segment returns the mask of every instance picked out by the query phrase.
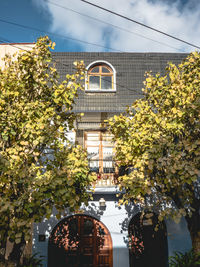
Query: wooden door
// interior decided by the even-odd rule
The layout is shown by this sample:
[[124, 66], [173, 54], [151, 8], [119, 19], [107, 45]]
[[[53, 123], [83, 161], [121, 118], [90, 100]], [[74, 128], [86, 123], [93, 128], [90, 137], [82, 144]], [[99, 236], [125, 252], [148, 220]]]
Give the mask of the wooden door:
[[[129, 251], [130, 267], [150, 267], [148, 266], [156, 267], [164, 267], [168, 266], [168, 256], [167, 237], [166, 228], [164, 222], [159, 224], [157, 216], [154, 213], [150, 213], [143, 216], [139, 213], [135, 216], [134, 216], [129, 225], [129, 238], [130, 242], [129, 247]], [[158, 229], [156, 231], [155, 228], [157, 225]]]
[[95, 219], [89, 216], [81, 215], [75, 215], [61, 221], [54, 229], [49, 240], [48, 259], [48, 267], [112, 267], [112, 242], [111, 237], [108, 230], [102, 223]]

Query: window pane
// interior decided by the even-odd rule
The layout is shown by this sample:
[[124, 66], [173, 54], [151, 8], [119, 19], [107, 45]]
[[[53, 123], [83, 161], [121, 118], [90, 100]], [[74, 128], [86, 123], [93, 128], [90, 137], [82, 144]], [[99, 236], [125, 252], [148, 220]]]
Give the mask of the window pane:
[[87, 147], [90, 146], [99, 146], [100, 142], [101, 141], [92, 141], [88, 140], [90, 141], [86, 141], [86, 145]]
[[114, 145], [114, 143], [110, 141], [102, 141], [102, 145], [106, 147], [113, 147]]
[[77, 218], [72, 218], [69, 223], [69, 236], [72, 238], [77, 235], [78, 231], [78, 223]]
[[105, 132], [107, 133], [102, 133], [103, 139], [104, 140], [110, 140], [114, 137], [111, 133]]
[[114, 136], [109, 133], [103, 133], [102, 136], [102, 140], [105, 141], [110, 141], [111, 142], [113, 137]]
[[89, 167], [91, 172], [94, 172], [99, 173], [99, 160], [97, 161], [89, 160]]
[[99, 147], [87, 147], [88, 158], [90, 171], [98, 173], [99, 171]]
[[108, 133], [104, 133], [102, 136], [102, 145], [105, 146], [114, 146], [114, 142], [112, 140], [113, 136], [112, 135]]
[[100, 89], [100, 76], [89, 76], [89, 89]]
[[101, 79], [101, 89], [112, 89], [112, 77], [110, 76], [102, 76]]
[[85, 235], [92, 235], [93, 233], [93, 222], [91, 220], [85, 219], [84, 218], [83, 233]]
[[88, 158], [94, 160], [94, 159], [98, 159], [99, 157], [99, 147], [87, 147]]
[[91, 140], [89, 141], [94, 140], [96, 140], [94, 141], [99, 140], [99, 133], [87, 133], [87, 140]]
[[89, 72], [92, 73], [99, 73], [99, 67], [95, 67]]
[[102, 67], [102, 73], [110, 73], [111, 72], [108, 68], [104, 67]]
[[111, 160], [113, 155], [113, 147], [103, 147], [103, 159], [106, 160]]

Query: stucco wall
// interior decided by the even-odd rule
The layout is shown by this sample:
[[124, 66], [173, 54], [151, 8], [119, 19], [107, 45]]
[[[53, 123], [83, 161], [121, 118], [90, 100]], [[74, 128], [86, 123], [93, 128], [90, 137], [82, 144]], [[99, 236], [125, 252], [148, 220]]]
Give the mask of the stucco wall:
[[[83, 207], [81, 208], [85, 211], [84, 213], [100, 220], [108, 229], [111, 235], [112, 240], [113, 244], [113, 266], [116, 267], [122, 267], [120, 266], [129, 267], [129, 254], [127, 245], [125, 241], [127, 238], [127, 231], [122, 231], [122, 225], [127, 216], [126, 217], [127, 212], [124, 207], [118, 208], [117, 202], [110, 199], [106, 201], [106, 207], [105, 211], [100, 210], [98, 201], [94, 201], [90, 202], [90, 204], [87, 208]], [[48, 239], [52, 230], [56, 225], [59, 221], [55, 218], [56, 210], [49, 220], [44, 219], [43, 223], [37, 224], [34, 225], [33, 249], [33, 253], [37, 252], [45, 258], [44, 263], [44, 267], [47, 267], [48, 247]], [[38, 234], [46, 234], [46, 242], [38, 242]], [[67, 214], [71, 215], [70, 213]]]
[[[131, 219], [138, 211], [138, 208], [133, 206], [120, 206], [119, 208], [115, 195], [109, 194], [104, 195], [98, 194], [94, 196], [94, 201], [91, 201], [88, 207], [82, 207], [82, 210], [84, 210], [84, 214], [90, 215], [104, 223], [108, 229], [111, 235], [113, 244], [113, 267], [129, 267], [129, 261], [128, 238], [128, 226]], [[184, 219], [182, 219], [179, 225], [170, 220], [166, 221], [168, 240], [168, 247], [169, 255], [172, 255], [174, 251], [185, 251], [191, 248], [191, 242], [187, 228]], [[56, 210], [54, 210], [53, 214], [49, 220], [44, 219], [43, 223], [37, 224], [34, 225], [33, 248], [33, 253], [37, 252], [44, 257], [44, 267], [47, 267], [48, 249], [48, 239], [52, 230], [56, 225], [60, 221], [55, 218]], [[102, 196], [106, 201], [106, 207], [104, 211], [99, 208], [99, 200]], [[39, 234], [45, 234], [46, 238], [45, 242], [39, 242], [38, 239]], [[70, 212], [66, 214], [71, 215]]]
[[182, 218], [180, 222], [178, 224], [171, 220], [167, 220], [166, 223], [168, 235], [168, 250], [169, 256], [172, 256], [175, 251], [179, 251], [184, 252], [188, 251], [192, 246], [191, 240], [188, 229], [187, 228], [186, 222], [184, 218]]
[[33, 49], [31, 48], [36, 44], [30, 43], [20, 43], [18, 44], [14, 43], [12, 44], [0, 44], [0, 66], [1, 68], [4, 67], [4, 63], [3, 58], [4, 58], [6, 54], [12, 55], [21, 50], [21, 51]]

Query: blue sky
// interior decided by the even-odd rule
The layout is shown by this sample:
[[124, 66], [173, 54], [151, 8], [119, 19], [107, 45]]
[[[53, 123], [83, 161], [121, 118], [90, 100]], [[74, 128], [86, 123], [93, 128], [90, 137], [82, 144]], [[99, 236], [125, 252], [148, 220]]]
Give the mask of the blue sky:
[[[52, 0], [48, 2], [41, 0], [1, 0], [0, 13], [0, 20], [20, 24], [29, 27], [33, 27], [52, 34], [48, 34], [56, 43], [55, 51], [90, 51], [155, 52], [189, 52], [195, 50], [194, 48], [146, 29], [140, 26], [86, 4], [78, 0]], [[182, 39], [200, 46], [200, 0], [92, 0], [88, 0], [93, 3], [122, 14], [128, 17], [141, 22]], [[46, 34], [38, 31], [22, 28], [0, 21], [0, 41], [7, 40], [11, 42], [35, 42], [39, 36]], [[55, 5], [61, 5], [67, 9], [62, 8]], [[53, 35], [55, 34], [63, 36], [63, 38]], [[79, 42], [71, 39], [81, 40]]]
[[[39, 36], [44, 35], [46, 31], [51, 31], [52, 17], [49, 11], [39, 7], [36, 3], [36, 1], [28, 0], [1, 0], [0, 19], [10, 22], [12, 22], [30, 27], [37, 28], [44, 31], [44, 33], [35, 30], [27, 29], [0, 21], [0, 42], [3, 38], [8, 41], [17, 43], [20, 42], [35, 42]], [[48, 34], [56, 43], [56, 51], [77, 51], [82, 49], [78, 43], [78, 45], [74, 42], [68, 41], [66, 44], [66, 40], [57, 37], [53, 35]]]

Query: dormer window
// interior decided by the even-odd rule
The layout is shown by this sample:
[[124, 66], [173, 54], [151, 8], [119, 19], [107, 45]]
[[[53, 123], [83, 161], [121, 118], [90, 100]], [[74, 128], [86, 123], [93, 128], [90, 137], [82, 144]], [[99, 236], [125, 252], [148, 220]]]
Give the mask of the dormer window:
[[106, 92], [111, 91], [115, 91], [115, 72], [110, 64], [107, 64], [103, 62], [99, 62], [93, 64], [88, 67], [87, 76], [86, 90], [91, 91], [102, 91]]

